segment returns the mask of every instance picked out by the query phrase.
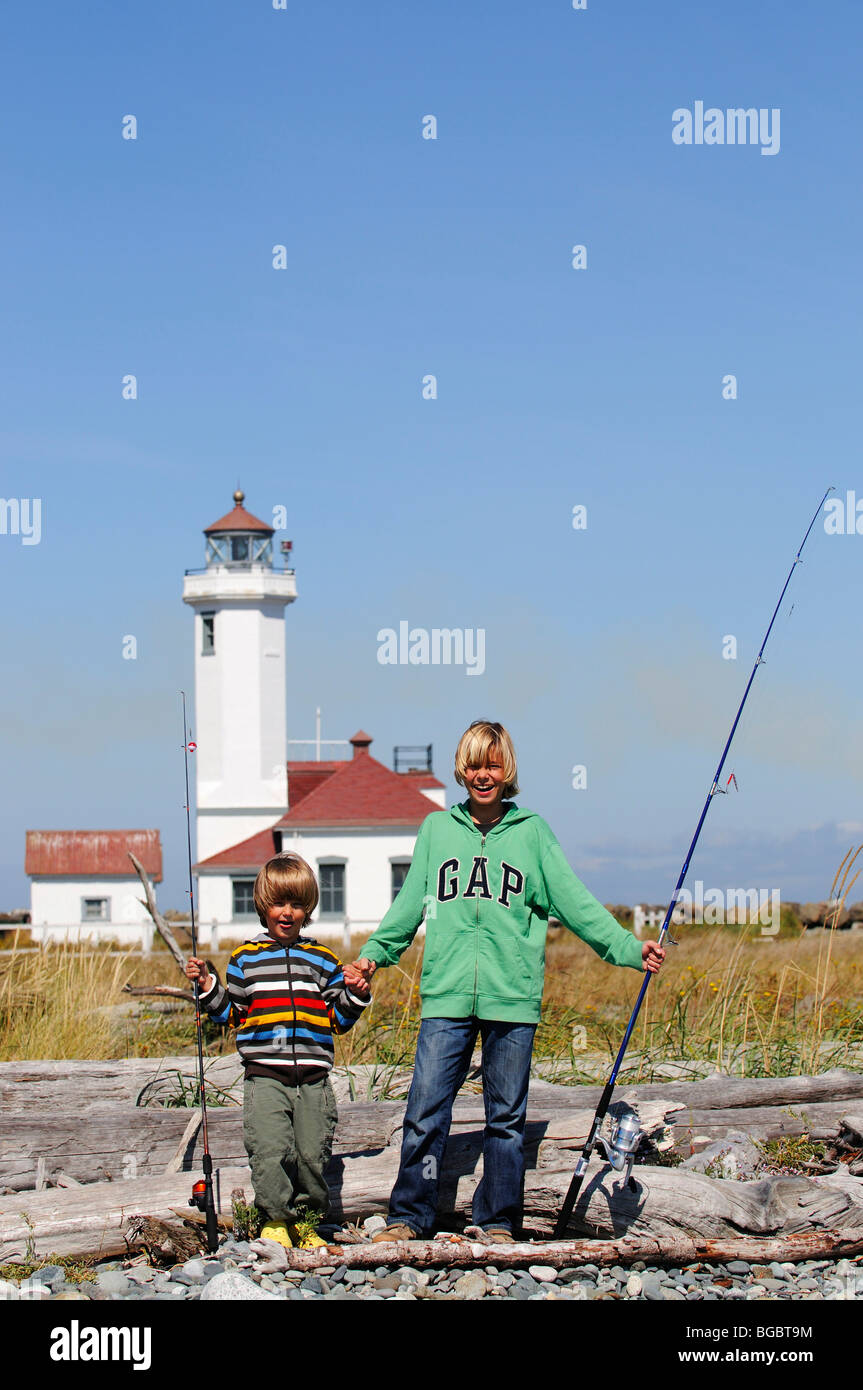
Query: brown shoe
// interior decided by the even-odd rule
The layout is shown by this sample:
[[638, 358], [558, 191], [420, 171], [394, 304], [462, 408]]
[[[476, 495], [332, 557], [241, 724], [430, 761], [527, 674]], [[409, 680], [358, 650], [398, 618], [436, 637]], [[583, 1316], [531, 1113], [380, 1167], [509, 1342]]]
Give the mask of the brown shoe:
[[487, 1243], [498, 1244], [509, 1244], [516, 1242], [511, 1232], [506, 1228], [490, 1228], [482, 1231], [482, 1237]]
[[417, 1232], [404, 1223], [397, 1223], [387, 1226], [372, 1236], [372, 1242], [400, 1242], [416, 1240], [420, 1238]]

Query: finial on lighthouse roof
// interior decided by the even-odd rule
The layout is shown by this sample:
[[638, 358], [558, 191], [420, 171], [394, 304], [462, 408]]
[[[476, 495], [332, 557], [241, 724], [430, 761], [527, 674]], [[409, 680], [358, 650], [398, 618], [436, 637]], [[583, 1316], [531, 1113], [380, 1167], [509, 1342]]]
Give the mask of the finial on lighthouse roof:
[[233, 494], [233, 499], [236, 506], [242, 506], [245, 496], [244, 492], [238, 488]]

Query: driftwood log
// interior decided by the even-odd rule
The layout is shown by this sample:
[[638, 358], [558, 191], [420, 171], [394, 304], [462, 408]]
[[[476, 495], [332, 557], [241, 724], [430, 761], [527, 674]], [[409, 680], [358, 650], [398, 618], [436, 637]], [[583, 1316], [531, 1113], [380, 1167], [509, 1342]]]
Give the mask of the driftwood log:
[[[0, 1112], [18, 1114], [25, 1108], [69, 1109], [77, 1114], [92, 1107], [124, 1100], [133, 1103], [142, 1087], [156, 1076], [179, 1072], [190, 1081], [195, 1081], [196, 1060], [190, 1055], [153, 1059], [137, 1058], [108, 1061], [55, 1060], [0, 1063]], [[700, 1110], [735, 1109], [772, 1106], [795, 1107], [803, 1103], [863, 1100], [863, 1074], [837, 1069], [811, 1077], [745, 1078], [716, 1075], [697, 1081], [633, 1084], [625, 1080], [618, 1083], [616, 1094], [631, 1094], [641, 1100], [667, 1100]], [[562, 1086], [536, 1079], [531, 1081], [530, 1098], [569, 1096], [571, 1104], [596, 1109], [604, 1086]], [[206, 1059], [207, 1077], [223, 1088], [235, 1087], [237, 1099], [242, 1100], [242, 1067], [235, 1053]], [[353, 1069], [360, 1094], [371, 1068], [360, 1066]], [[345, 1095], [344, 1074], [333, 1077], [338, 1094]]]
[[[767, 1259], [774, 1248], [788, 1258], [803, 1258], [812, 1253], [855, 1253], [863, 1248], [863, 1182], [843, 1172], [817, 1179], [776, 1177], [746, 1184], [663, 1168], [636, 1168], [634, 1190], [620, 1187], [608, 1165], [592, 1162], [570, 1231], [616, 1245], [622, 1259], [628, 1247], [666, 1252], [670, 1259], [681, 1249], [690, 1258], [709, 1246], [736, 1248], [742, 1236]], [[23, 1258], [28, 1248], [39, 1254], [120, 1254], [128, 1248], [129, 1222], [142, 1215], [169, 1223], [186, 1209], [191, 1187], [190, 1175], [171, 1174], [158, 1177], [23, 1194], [0, 1199], [0, 1263]], [[396, 1168], [381, 1155], [359, 1155], [336, 1160], [329, 1174], [334, 1196], [333, 1216], [347, 1219], [385, 1210]], [[571, 1167], [542, 1167], [526, 1172], [525, 1201], [530, 1227], [539, 1235], [550, 1231], [571, 1174]], [[444, 1170], [442, 1209], [466, 1213], [479, 1174]], [[230, 1219], [229, 1193], [236, 1186], [250, 1192], [249, 1168], [217, 1168], [220, 1211], [226, 1225]]]
[[[187, 1057], [154, 1061], [9, 1063], [0, 1065], [0, 1188], [14, 1189], [0, 1198], [0, 1261], [22, 1258], [28, 1247], [40, 1254], [124, 1253], [134, 1217], [173, 1223], [184, 1213], [201, 1158], [199, 1115], [197, 1111], [135, 1107], [134, 1100], [159, 1071], [164, 1076], [177, 1069], [192, 1084], [195, 1063]], [[745, 1184], [666, 1167], [636, 1166], [633, 1187], [621, 1187], [614, 1171], [595, 1153], [569, 1232], [591, 1238], [589, 1260], [605, 1242], [621, 1261], [627, 1249], [691, 1259], [697, 1250], [738, 1248], [735, 1242], [756, 1240], [762, 1258], [771, 1258], [772, 1248], [825, 1254], [863, 1249], [863, 1182], [843, 1168], [826, 1178], [775, 1177]], [[759, 1137], [802, 1132], [834, 1139], [847, 1116], [863, 1113], [863, 1075], [837, 1071], [820, 1076], [749, 1080], [721, 1076], [694, 1082], [619, 1087], [611, 1113], [633, 1106], [654, 1143], [668, 1145], [674, 1139], [686, 1154], [734, 1128]], [[526, 1227], [540, 1236], [551, 1229], [599, 1099], [600, 1087], [562, 1087], [539, 1081], [532, 1084], [527, 1127], [525, 1197]], [[397, 1169], [403, 1102], [343, 1103], [329, 1175], [335, 1219], [352, 1221], [386, 1209]], [[463, 1094], [457, 1101], [441, 1180], [440, 1209], [463, 1223], [481, 1173], [482, 1099]], [[239, 1187], [252, 1195], [239, 1107], [210, 1109], [210, 1144], [217, 1170], [223, 1221], [230, 1225], [230, 1191]], [[207, 1064], [211, 1082], [240, 1098], [240, 1067], [234, 1056]]]

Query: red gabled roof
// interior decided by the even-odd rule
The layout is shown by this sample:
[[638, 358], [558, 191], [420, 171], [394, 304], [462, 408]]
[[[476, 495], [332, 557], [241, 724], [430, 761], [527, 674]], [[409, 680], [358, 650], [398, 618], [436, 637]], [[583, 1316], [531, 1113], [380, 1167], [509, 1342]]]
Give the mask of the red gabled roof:
[[324, 762], [306, 761], [287, 763], [290, 810], [277, 822], [263, 831], [202, 861], [196, 868], [211, 870], [255, 871], [277, 852], [277, 834], [283, 830], [341, 827], [386, 828], [395, 826], [417, 828], [435, 806], [420, 788], [444, 786], [431, 774], [422, 771], [412, 775], [397, 774], [367, 753], [371, 737], [361, 731], [350, 740], [354, 747], [353, 759]]
[[232, 870], [246, 870], [257, 873], [258, 869], [278, 852], [274, 835], [274, 827], [270, 827], [249, 838], [200, 862], [193, 867], [197, 870], [202, 868], [209, 869], [222, 868]]
[[397, 825], [418, 826], [430, 812], [429, 799], [411, 783], [364, 752], [352, 759], [336, 764], [336, 770], [292, 807], [278, 824], [278, 828], [338, 826], [378, 826]]
[[205, 535], [225, 531], [253, 531], [262, 532], [270, 535], [274, 534], [274, 528], [249, 513], [242, 505], [244, 494], [240, 490], [234, 494], [235, 505], [233, 510], [203, 530]]
[[159, 882], [162, 878], [162, 851], [158, 830], [124, 830], [92, 831], [26, 831], [25, 873], [32, 876], [65, 876], [135, 877], [135, 870], [128, 857], [129, 850], [133, 853], [153, 880]]
[[313, 791], [342, 765], [342, 761], [311, 761], [293, 762], [289, 761], [287, 765], [288, 789], [288, 803], [291, 809]]

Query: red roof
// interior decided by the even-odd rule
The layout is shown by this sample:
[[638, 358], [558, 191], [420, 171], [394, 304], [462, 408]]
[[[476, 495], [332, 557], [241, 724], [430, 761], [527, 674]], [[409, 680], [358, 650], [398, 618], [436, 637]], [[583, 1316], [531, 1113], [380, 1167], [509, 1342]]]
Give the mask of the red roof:
[[333, 762], [293, 762], [288, 764], [290, 810], [278, 822], [244, 841], [202, 861], [198, 868], [255, 871], [277, 852], [277, 834], [283, 830], [349, 827], [377, 828], [400, 827], [417, 828], [435, 806], [418, 788], [418, 781], [429, 787], [444, 785], [429, 774], [408, 778], [391, 770], [376, 760], [363, 748], [356, 748], [353, 759]]
[[252, 531], [274, 535], [274, 528], [249, 513], [242, 505], [244, 494], [239, 491], [234, 494], [235, 505], [233, 510], [205, 529], [204, 534], [208, 535], [216, 532], [237, 531], [247, 532]]
[[430, 800], [410, 781], [380, 763], [363, 749], [351, 759], [337, 764], [335, 770], [313, 790], [301, 798], [299, 805], [293, 803], [276, 828], [340, 826], [360, 826], [369, 827], [398, 825], [418, 827], [430, 811]]
[[341, 761], [311, 761], [293, 762], [289, 761], [287, 765], [289, 804], [293, 808], [330, 776], [342, 765]]
[[269, 827], [240, 843], [199, 862], [194, 866], [196, 870], [202, 868], [212, 869], [223, 868], [233, 870], [245, 870], [256, 874], [259, 868], [278, 853], [274, 832], [275, 827]]
[[26, 831], [25, 873], [32, 876], [58, 876], [135, 877], [135, 870], [128, 857], [128, 851], [134, 853], [152, 879], [157, 882], [162, 881], [162, 851], [158, 830], [124, 830], [92, 831]]

